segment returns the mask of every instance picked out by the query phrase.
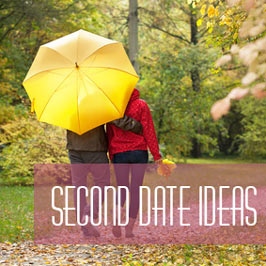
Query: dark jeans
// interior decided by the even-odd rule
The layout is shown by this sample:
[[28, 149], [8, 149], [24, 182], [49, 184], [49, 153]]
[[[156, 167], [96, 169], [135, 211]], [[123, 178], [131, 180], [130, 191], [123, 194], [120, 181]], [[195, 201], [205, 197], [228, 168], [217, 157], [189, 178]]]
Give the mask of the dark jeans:
[[[130, 199], [129, 218], [136, 218], [138, 214], [139, 208], [139, 187], [142, 186], [146, 167], [148, 160], [148, 151], [136, 150], [134, 151], [128, 151], [115, 154], [113, 160], [116, 176], [117, 186], [128, 186], [130, 193]], [[123, 189], [121, 192], [121, 208], [124, 204], [126, 199], [126, 194]], [[129, 185], [129, 177], [131, 171], [131, 181]]]
[[[71, 164], [71, 169], [72, 185], [75, 186], [74, 193], [74, 202], [76, 210], [76, 217], [77, 215], [77, 190], [79, 186], [83, 186], [87, 187], [87, 177], [89, 172], [92, 174], [94, 182], [94, 186], [100, 186], [103, 192], [104, 187], [110, 185], [110, 175], [109, 162], [107, 157], [106, 152], [93, 152], [69, 150], [68, 153]], [[81, 188], [80, 193], [80, 221], [82, 218], [83, 214], [90, 214], [90, 205], [87, 205], [85, 190]], [[94, 208], [93, 212], [94, 214], [94, 218], [98, 218], [98, 201], [99, 197], [98, 194], [98, 190], [94, 190], [93, 199], [94, 197]], [[102, 203], [104, 200], [102, 192]]]

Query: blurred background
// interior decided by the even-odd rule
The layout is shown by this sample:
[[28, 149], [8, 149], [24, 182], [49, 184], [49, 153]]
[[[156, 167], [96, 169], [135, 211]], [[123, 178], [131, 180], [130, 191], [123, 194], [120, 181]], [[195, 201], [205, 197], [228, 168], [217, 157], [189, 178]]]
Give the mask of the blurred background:
[[[29, 185], [33, 184], [33, 166], [37, 163], [69, 163], [65, 146], [65, 130], [37, 121], [35, 115], [30, 112], [30, 100], [21, 84], [37, 52], [40, 45], [80, 29], [86, 30], [99, 35], [122, 42], [140, 76], [140, 80], [137, 87], [151, 109], [161, 150], [164, 156], [177, 163], [264, 162], [266, 158], [266, 100], [247, 97], [239, 101], [233, 101], [229, 114], [215, 122], [210, 115], [210, 109], [216, 101], [226, 96], [232, 89], [241, 85], [241, 80], [251, 66], [243, 63], [237, 56], [226, 64], [218, 67], [215, 63], [221, 56], [229, 52], [233, 45], [241, 46], [253, 43], [259, 39], [265, 38], [265, 24], [259, 27], [261, 22], [260, 13], [265, 11], [265, 4], [255, 6], [254, 1], [245, 1], [244, 9], [237, 1], [191, 0], [143, 0], [135, 1], [117, 0], [37, 0], [2, 0], [0, 6], [0, 184], [13, 184]], [[255, 54], [255, 58], [259, 63], [259, 77], [256, 82], [265, 82], [265, 54]], [[252, 23], [249, 17], [251, 11], [256, 18]], [[244, 56], [248, 58], [254, 56], [249, 50]], [[252, 34], [245, 34], [245, 30]]]

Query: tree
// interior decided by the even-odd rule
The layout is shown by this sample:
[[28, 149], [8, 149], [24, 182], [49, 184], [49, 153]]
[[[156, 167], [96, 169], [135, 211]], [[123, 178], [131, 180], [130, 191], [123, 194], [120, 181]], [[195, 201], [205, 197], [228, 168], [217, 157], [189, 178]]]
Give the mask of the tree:
[[[212, 106], [211, 113], [214, 120], [218, 120], [223, 115], [228, 114], [233, 100], [240, 100], [248, 95], [252, 95], [256, 99], [262, 99], [259, 101], [253, 99], [241, 101], [241, 112], [243, 116], [242, 123], [244, 130], [243, 134], [238, 138], [242, 141], [239, 150], [242, 156], [252, 158], [257, 156], [262, 157], [266, 157], [265, 146], [265, 131], [264, 127], [266, 111], [265, 110], [265, 102], [262, 98], [266, 98], [266, 70], [266, 56], [265, 52], [266, 42], [266, 22], [265, 5], [264, 1], [245, 0], [240, 6], [241, 10], [247, 13], [245, 17], [244, 21], [238, 31], [240, 39], [238, 44], [234, 44], [227, 53], [218, 60], [216, 64], [219, 67], [230, 63], [233, 67], [238, 60], [244, 65], [245, 72], [241, 73], [241, 82], [238, 87], [234, 88], [227, 96], [217, 102]], [[232, 1], [228, 0], [228, 5], [234, 7], [240, 3], [239, 1]]]
[[55, 39], [80, 28], [82, 21], [79, 16], [83, 16], [83, 20], [88, 20], [84, 17], [94, 14], [92, 3], [86, 0], [78, 1], [73, 0], [67, 1], [42, 0], [38, 1], [5, 0], [0, 3], [0, 45], [1, 51], [0, 56], [2, 63], [0, 68], [1, 84], [0, 94], [3, 99], [14, 105], [21, 103], [28, 99], [26, 93], [21, 84], [40, 45], [49, 41]]
[[[239, 30], [239, 34], [243, 45], [241, 48], [237, 45], [233, 45], [228, 53], [219, 59], [216, 64], [218, 67], [231, 61], [233, 57], [238, 56], [247, 69], [245, 75], [241, 80], [241, 87], [234, 88], [227, 96], [213, 105], [212, 110], [212, 115], [215, 120], [219, 119], [223, 115], [228, 113], [231, 104], [231, 100], [239, 100], [249, 94], [251, 94], [257, 98], [262, 98], [266, 97], [266, 82], [265, 84], [266, 73], [265, 69], [266, 63], [265, 49], [266, 45], [266, 22], [265, 5], [262, 0], [254, 1], [256, 0], [247, 0], [242, 4], [242, 8], [246, 10], [248, 14], [243, 24]], [[240, 3], [238, 1], [228, 0], [229, 5], [233, 6]]]
[[65, 131], [39, 122], [30, 115], [30, 102], [26, 93], [21, 84], [29, 68], [40, 45], [70, 33], [81, 28], [97, 33], [100, 27], [96, 18], [101, 15], [95, 8], [94, 1], [82, 0], [78, 1], [74, 0], [62, 0], [58, 1], [50, 0], [40, 0], [36, 1], [28, 0], [3, 0], [0, 4], [0, 117], [0, 164], [1, 178], [0, 183], [25, 184], [33, 184], [33, 167], [34, 163], [60, 163], [68, 161], [65, 146]]
[[128, 20], [129, 20], [128, 24], [129, 34], [128, 32], [129, 52], [129, 57], [137, 73], [139, 73], [138, 56], [138, 1], [136, 0], [129, 0], [129, 15]]
[[[160, 0], [140, 6], [140, 26], [142, 26], [141, 39], [140, 43], [144, 43], [143, 39], [145, 38], [145, 44], [140, 46], [142, 56], [141, 59], [141, 74], [151, 76], [146, 73], [153, 72], [155, 79], [158, 83], [149, 84], [148, 79], [145, 83], [141, 81], [141, 87], [147, 86], [162, 92], [158, 100], [158, 107], [161, 103], [160, 119], [156, 122], [158, 129], [159, 135], [169, 135], [169, 140], [173, 135], [177, 135], [180, 128], [180, 124], [176, 120], [174, 112], [170, 114], [162, 109], [167, 109], [178, 110], [183, 117], [182, 121], [190, 121], [186, 125], [186, 154], [188, 150], [195, 157], [199, 157], [203, 152], [212, 153], [216, 150], [217, 140], [217, 131], [222, 125], [212, 126], [208, 111], [211, 103], [211, 99], [216, 99], [214, 92], [218, 90], [221, 83], [226, 83], [222, 80], [218, 83], [215, 77], [217, 73], [213, 69], [213, 63], [216, 59], [219, 53], [219, 49], [206, 46], [207, 39], [206, 35], [208, 31], [204, 25], [199, 25], [198, 20], [200, 16], [200, 9], [198, 1], [172, 1]], [[147, 94], [147, 101], [154, 106], [154, 99], [151, 94]], [[169, 125], [178, 125], [176, 131]], [[163, 104], [163, 98], [168, 98], [168, 102]], [[172, 145], [176, 146], [180, 145], [172, 140]], [[169, 118], [173, 118], [173, 122], [169, 124]], [[162, 121], [168, 121], [164, 126]], [[160, 68], [160, 72], [155, 70]], [[151, 96], [153, 100], [148, 100]], [[225, 80], [229, 82], [227, 78]]]

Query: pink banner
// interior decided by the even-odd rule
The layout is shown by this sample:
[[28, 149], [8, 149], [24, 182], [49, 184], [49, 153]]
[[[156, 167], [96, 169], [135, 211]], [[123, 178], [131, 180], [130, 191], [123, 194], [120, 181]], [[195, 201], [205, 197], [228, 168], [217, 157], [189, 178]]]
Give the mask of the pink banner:
[[[266, 244], [266, 164], [237, 164], [201, 165], [177, 164], [169, 177], [160, 176], [155, 164], [117, 164], [113, 165], [103, 164], [94, 164], [52, 165], [35, 165], [34, 186], [34, 236], [35, 244], [183, 244]], [[131, 232], [126, 235], [132, 237], [126, 237], [125, 232]]]

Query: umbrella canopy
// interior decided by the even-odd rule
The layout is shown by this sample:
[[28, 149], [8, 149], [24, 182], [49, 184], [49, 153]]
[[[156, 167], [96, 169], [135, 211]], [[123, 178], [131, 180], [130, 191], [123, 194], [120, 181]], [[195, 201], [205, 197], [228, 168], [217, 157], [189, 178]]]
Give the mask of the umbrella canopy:
[[37, 116], [38, 120], [62, 127], [70, 130], [79, 134], [83, 134], [89, 130], [112, 120], [122, 117], [132, 92], [139, 78], [134, 69], [121, 43], [113, 40], [107, 39], [83, 30], [78, 31], [41, 46], [23, 82], [23, 85], [27, 92]]

